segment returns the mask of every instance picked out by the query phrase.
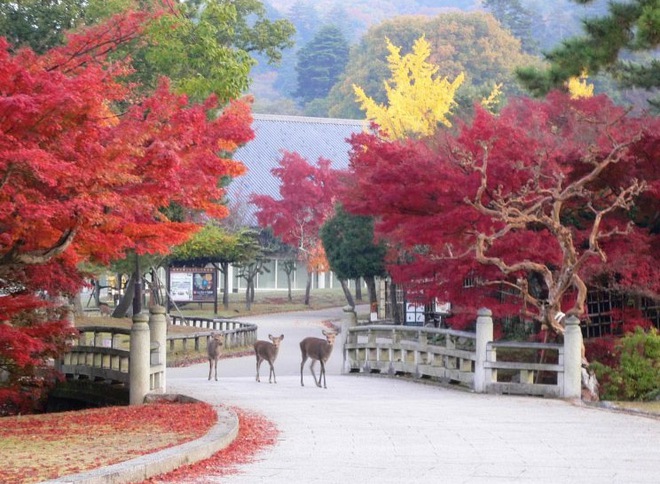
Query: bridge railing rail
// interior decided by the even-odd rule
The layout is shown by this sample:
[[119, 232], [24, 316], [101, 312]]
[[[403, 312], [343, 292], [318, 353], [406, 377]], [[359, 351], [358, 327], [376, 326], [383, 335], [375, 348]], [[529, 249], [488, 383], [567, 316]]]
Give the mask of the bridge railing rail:
[[[152, 308], [150, 316], [141, 314], [134, 317], [132, 328], [97, 326], [78, 327], [79, 333], [62, 358], [56, 362], [56, 368], [69, 379], [83, 379], [113, 384], [122, 384], [130, 389], [132, 402], [141, 402], [147, 392], [166, 392], [166, 373], [167, 349], [173, 350], [178, 341], [185, 352], [191, 343], [196, 351], [204, 349], [209, 336], [214, 332], [222, 332], [225, 336], [225, 348], [232, 349], [252, 346], [256, 340], [257, 325], [225, 319], [194, 317], [183, 318], [174, 316], [169, 317], [171, 324], [209, 330], [182, 334], [167, 334], [166, 324], [167, 318], [162, 307]], [[138, 368], [139, 379], [131, 381], [131, 368]], [[131, 348], [132, 338], [137, 338], [135, 347]]]
[[363, 325], [347, 324], [344, 347], [344, 372], [383, 373], [391, 376], [406, 375], [462, 385], [477, 392], [544, 396], [559, 398], [578, 398], [581, 392], [581, 358], [582, 338], [577, 317], [567, 317], [563, 344], [510, 341], [493, 341], [493, 323], [490, 310], [484, 309], [478, 315], [475, 333], [441, 328], [373, 324]]

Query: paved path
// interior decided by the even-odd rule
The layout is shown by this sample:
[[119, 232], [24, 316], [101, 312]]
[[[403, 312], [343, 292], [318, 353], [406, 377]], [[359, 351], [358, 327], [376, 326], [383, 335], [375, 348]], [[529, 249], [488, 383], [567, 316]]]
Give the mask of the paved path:
[[276, 366], [278, 384], [267, 384], [267, 364], [262, 365], [262, 383], [255, 382], [255, 361], [253, 356], [221, 361], [219, 365], [219, 382], [207, 381], [208, 368], [205, 364], [168, 370], [168, 391], [186, 394], [212, 403], [239, 407], [258, 412], [276, 423], [281, 432], [278, 444], [259, 454], [256, 461], [242, 467], [239, 474], [218, 479], [208, 478], [203, 482], [242, 483], [533, 483], [627, 484], [660, 482], [660, 420], [581, 406], [558, 400], [484, 395], [406, 381], [358, 375], [340, 375], [343, 355], [337, 346], [330, 359], [327, 390], [316, 388], [306, 367], [304, 388], [299, 383], [300, 353], [298, 343], [304, 336], [321, 336], [321, 321], [341, 319], [341, 309], [315, 312], [263, 316], [245, 319], [259, 325], [259, 339], [265, 339], [269, 333], [285, 335]]

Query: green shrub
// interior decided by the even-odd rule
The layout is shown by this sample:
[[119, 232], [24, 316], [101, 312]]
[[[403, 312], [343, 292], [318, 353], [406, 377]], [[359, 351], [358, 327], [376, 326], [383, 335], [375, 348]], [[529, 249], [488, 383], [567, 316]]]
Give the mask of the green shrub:
[[639, 327], [632, 333], [628, 333], [616, 343], [616, 352], [619, 356], [618, 362], [609, 365], [602, 362], [595, 361], [591, 364], [601, 385], [601, 397], [605, 400], [648, 400], [654, 398], [660, 388], [660, 335], [656, 329], [645, 331]]

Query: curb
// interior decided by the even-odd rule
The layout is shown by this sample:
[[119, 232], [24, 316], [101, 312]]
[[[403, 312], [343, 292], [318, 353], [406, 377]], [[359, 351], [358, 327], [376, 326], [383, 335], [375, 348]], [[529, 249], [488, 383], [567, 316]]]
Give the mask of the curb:
[[230, 445], [238, 435], [239, 424], [237, 415], [232, 411], [223, 407], [216, 407], [217, 422], [206, 435], [196, 440], [122, 462], [90, 471], [65, 476], [52, 480], [44, 481], [40, 484], [115, 484], [141, 482], [151, 477], [171, 471], [182, 466], [192, 464], [210, 457], [214, 454]]

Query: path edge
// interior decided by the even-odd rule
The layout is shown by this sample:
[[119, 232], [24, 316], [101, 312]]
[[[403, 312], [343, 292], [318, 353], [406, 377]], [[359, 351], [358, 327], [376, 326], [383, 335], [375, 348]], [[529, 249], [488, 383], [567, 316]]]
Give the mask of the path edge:
[[[231, 409], [221, 406], [214, 406], [217, 417], [217, 423], [202, 437], [176, 446], [115, 464], [80, 473], [63, 476], [52, 480], [44, 481], [40, 484], [119, 484], [141, 482], [152, 477], [172, 471], [185, 465], [189, 465], [211, 457], [215, 453], [227, 447], [236, 439], [239, 429], [239, 422], [237, 414]], [[200, 401], [187, 396], [171, 395], [148, 395], [147, 401], [163, 399], [181, 401]]]

